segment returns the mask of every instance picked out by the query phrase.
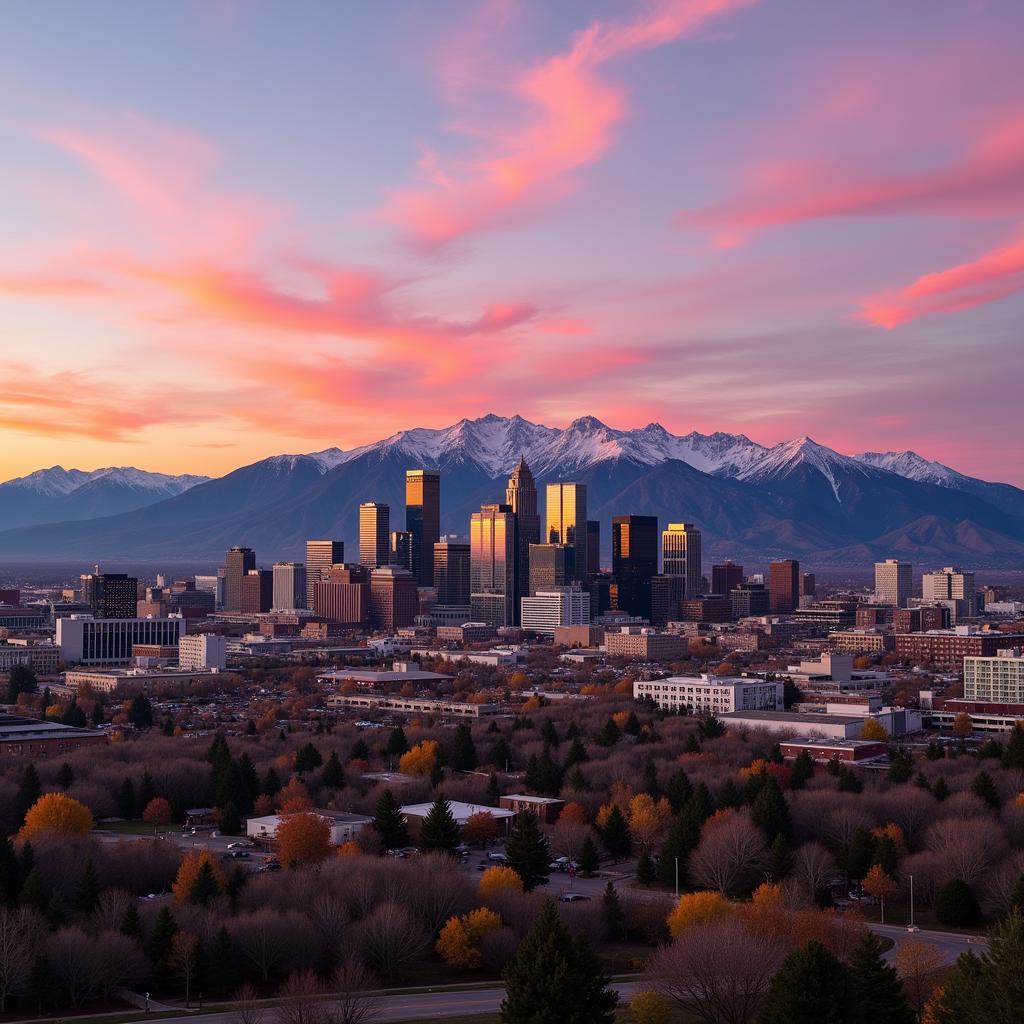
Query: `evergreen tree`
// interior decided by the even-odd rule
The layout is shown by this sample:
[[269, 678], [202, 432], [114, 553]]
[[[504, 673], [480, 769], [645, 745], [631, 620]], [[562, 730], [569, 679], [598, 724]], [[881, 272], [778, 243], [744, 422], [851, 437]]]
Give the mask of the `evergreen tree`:
[[991, 810], [998, 811], [1001, 805], [1000, 795], [991, 776], [987, 771], [983, 770], [972, 780], [971, 791], [985, 802]]
[[537, 816], [529, 811], [522, 811], [514, 818], [513, 827], [506, 842], [505, 850], [510, 866], [516, 871], [522, 881], [524, 889], [527, 893], [548, 880], [550, 857], [547, 839], [541, 831]]
[[137, 817], [137, 810], [135, 789], [133, 781], [130, 777], [125, 777], [118, 792], [118, 809], [120, 817], [128, 821], [132, 820]]
[[506, 991], [500, 1012], [501, 1024], [613, 1024], [618, 995], [608, 987], [609, 977], [584, 936], [574, 939], [559, 918], [553, 902], [545, 900], [531, 930], [522, 942], [503, 973]]
[[838, 788], [840, 792], [844, 792], [859, 793], [863, 791], [863, 783], [859, 777], [850, 769], [844, 767], [839, 777], [839, 783]]
[[892, 838], [886, 834], [879, 836], [875, 844], [873, 856], [873, 863], [879, 865], [890, 877], [895, 878], [897, 870], [899, 852]]
[[555, 797], [561, 789], [562, 779], [561, 769], [551, 756], [550, 748], [546, 744], [540, 755], [534, 754], [529, 758], [525, 777], [526, 787], [535, 792]]
[[73, 696], [70, 702], [65, 708], [60, 720], [62, 724], [77, 728], [85, 728], [87, 724], [86, 716], [77, 703], [77, 697]]
[[25, 816], [28, 811], [42, 795], [42, 791], [39, 776], [34, 766], [30, 761], [22, 773], [15, 802], [15, 816], [19, 827], [23, 824]]
[[608, 881], [602, 895], [602, 910], [606, 939], [610, 941], [619, 941], [625, 937], [625, 917], [617, 891], [612, 882]]
[[673, 814], [678, 814], [689, 799], [693, 793], [693, 787], [687, 774], [684, 769], [678, 768], [673, 774], [669, 780], [665, 790], [665, 795], [669, 802]]
[[702, 825], [715, 810], [715, 806], [709, 790], [706, 784], [701, 781], [695, 789], [682, 812], [687, 818], [695, 821], [698, 826]]
[[705, 740], [719, 738], [725, 734], [725, 727], [718, 718], [713, 715], [708, 715], [700, 720], [698, 724], [698, 732], [701, 738]]
[[743, 802], [743, 796], [734, 779], [730, 776], [725, 781], [719, 789], [716, 798], [717, 806], [721, 808], [735, 808], [741, 806]]
[[87, 916], [91, 916], [97, 909], [102, 888], [97, 875], [93, 861], [90, 856], [86, 861], [82, 875], [75, 890], [74, 901], [74, 908]]
[[232, 804], [238, 813], [248, 813], [252, 808], [253, 800], [250, 794], [238, 763], [232, 760], [221, 773], [218, 785], [214, 795], [214, 805], [222, 809]]
[[105, 715], [103, 705], [97, 700], [94, 704], [90, 718], [93, 726], [98, 727], [105, 723]]
[[581, 737], [577, 735], [572, 739], [564, 760], [563, 765], [565, 769], [587, 762], [589, 758], [585, 745]]
[[237, 765], [248, 799], [248, 808], [251, 809], [253, 803], [260, 792], [260, 785], [258, 775], [253, 760], [247, 752], [243, 752], [237, 760]]
[[914, 781], [915, 786], [931, 793], [932, 789], [930, 782], [923, 772], [919, 771], [915, 776]]
[[611, 747], [618, 743], [621, 737], [621, 730], [610, 715], [596, 738], [599, 745], [606, 747]]
[[512, 766], [512, 754], [511, 749], [507, 741], [504, 737], [497, 737], [490, 746], [485, 756], [485, 762], [502, 771], [506, 770], [506, 766]]
[[193, 881], [188, 893], [189, 902], [204, 906], [216, 899], [220, 891], [218, 881], [208, 860], [204, 860], [200, 866]]
[[385, 789], [378, 799], [372, 826], [378, 834], [383, 849], [399, 849], [410, 845], [406, 819], [401, 812], [398, 802], [390, 789]]
[[588, 834], [582, 843], [576, 859], [580, 874], [586, 877], [591, 877], [599, 870], [600, 866], [599, 852], [592, 836]]
[[457, 726], [453, 738], [451, 759], [450, 763], [453, 770], [465, 772], [474, 770], [478, 764], [477, 754], [469, 724], [461, 721]]
[[321, 784], [326, 787], [335, 789], [343, 787], [345, 783], [345, 778], [344, 771], [336, 751], [332, 750], [324, 766], [321, 776]]
[[75, 775], [71, 766], [65, 761], [61, 766], [57, 773], [56, 778], [57, 783], [62, 789], [67, 790], [74, 783]]
[[451, 812], [449, 802], [442, 796], [437, 796], [430, 810], [423, 820], [421, 831], [420, 845], [423, 850], [453, 853], [461, 841], [460, 829]]
[[227, 740], [222, 733], [217, 732], [207, 752], [207, 759], [211, 766], [210, 791], [216, 795], [219, 789], [223, 777], [229, 770], [233, 764], [233, 760]]
[[901, 784], [910, 780], [913, 775], [913, 757], [906, 751], [901, 749], [893, 753], [890, 758], [890, 767], [887, 774], [889, 781], [896, 784]]
[[769, 871], [772, 881], [779, 882], [786, 878], [792, 870], [793, 862], [791, 847], [785, 836], [781, 833], [775, 838], [770, 850]]
[[226, 926], [222, 925], [214, 936], [206, 953], [204, 968], [201, 977], [205, 989], [221, 996], [231, 993], [235, 990], [238, 981], [235, 967], [233, 946]]
[[944, 776], [939, 776], [932, 788], [932, 792], [937, 801], [941, 802], [948, 798], [950, 791]]
[[678, 878], [685, 882], [688, 859], [698, 840], [700, 825], [693, 829], [681, 813], [674, 816], [670, 824], [667, 836], [661, 851], [657, 867], [657, 880], [664, 886], [671, 887], [675, 885], [678, 860]]
[[8, 681], [7, 704], [17, 704], [19, 695], [23, 693], [29, 694], [38, 692], [38, 682], [35, 673], [28, 665], [15, 665], [10, 669]]
[[168, 961], [175, 935], [179, 929], [169, 906], [163, 906], [157, 915], [146, 945], [146, 952], [152, 965], [158, 976], [166, 974]]
[[777, 742], [773, 744], [768, 756], [768, 760], [772, 763], [780, 765], [784, 763], [784, 758], [782, 754], [780, 744]]
[[20, 898], [20, 904], [41, 914], [45, 914], [51, 897], [51, 893], [38, 868], [33, 868], [26, 879], [21, 891]]
[[792, 829], [788, 805], [780, 787], [774, 777], [768, 775], [751, 807], [751, 820], [767, 834], [769, 841], [773, 841], [778, 836], [790, 837]]
[[576, 764], [570, 777], [570, 783], [571, 788], [579, 792], [585, 792], [589, 790], [589, 785], [584, 775], [580, 766]]
[[128, 720], [136, 729], [147, 729], [153, 726], [153, 712], [151, 703], [145, 694], [139, 693], [131, 699], [127, 713]]
[[861, 827], [856, 829], [848, 843], [840, 853], [839, 860], [849, 879], [858, 882], [864, 878], [874, 861], [875, 841], [867, 829]]
[[1018, 879], [1010, 898], [1009, 907], [1010, 911], [1017, 910], [1024, 913], [1024, 873], [1022, 873]]
[[636, 880], [642, 885], [650, 885], [655, 882], [657, 876], [655, 864], [647, 849], [644, 847], [638, 860], [636, 870]]
[[164, 717], [161, 727], [162, 734], [166, 737], [173, 737], [175, 733], [175, 727], [173, 718], [169, 715]]
[[390, 757], [399, 757], [410, 749], [407, 740], [406, 735], [401, 725], [393, 728], [389, 735], [385, 749], [385, 754]]
[[141, 942], [143, 938], [143, 933], [141, 921], [136, 904], [133, 902], [128, 905], [122, 917], [119, 927], [121, 933], [130, 937], [136, 938]]
[[68, 919], [68, 915], [64, 900], [59, 891], [55, 889], [52, 892], [45, 914], [51, 930], [57, 930], [66, 923]]
[[602, 841], [608, 853], [615, 862], [628, 859], [632, 846], [632, 841], [627, 822], [619, 807], [615, 805], [611, 810], [604, 826], [600, 831]]
[[1004, 751], [1002, 744], [994, 738], [988, 738], [978, 749], [977, 756], [982, 759], [992, 759], [999, 760], [1002, 758]]
[[935, 902], [935, 913], [940, 923], [952, 927], [969, 927], [977, 925], [981, 920], [981, 911], [974, 891], [968, 883], [960, 879], [952, 879], [940, 889]]
[[1019, 723], [1011, 730], [1004, 748], [1002, 759], [1004, 768], [1020, 771], [1024, 771], [1024, 725]]
[[928, 744], [925, 751], [925, 755], [928, 760], [934, 761], [945, 757], [945, 751], [943, 745], [936, 740], [932, 739]]
[[801, 750], [792, 763], [791, 767], [789, 784], [792, 789], [801, 789], [814, 775], [814, 763], [807, 750]]
[[878, 936], [868, 930], [852, 951], [849, 964], [849, 989], [852, 1013], [851, 1024], [915, 1024], [915, 1016], [907, 1000], [902, 983], [896, 971], [883, 957], [883, 948]]
[[541, 728], [541, 738], [552, 747], [557, 748], [561, 741], [557, 731], [551, 719], [546, 719]]
[[695, 732], [691, 732], [689, 736], [686, 737], [686, 744], [683, 748], [683, 753], [688, 754], [699, 754], [701, 751], [700, 741]]
[[815, 940], [811, 940], [788, 955], [772, 980], [757, 1020], [757, 1024], [846, 1024], [850, 1019], [850, 981], [847, 969], [828, 949]]
[[236, 835], [241, 833], [242, 829], [242, 817], [238, 807], [231, 801], [229, 801], [220, 808], [220, 814], [219, 827], [221, 832], [226, 835]]
[[492, 771], [488, 775], [487, 796], [489, 805], [495, 807], [499, 806], [501, 794], [501, 791], [496, 774]]
[[13, 906], [18, 898], [24, 878], [10, 838], [4, 834], [0, 833], [0, 899], [9, 906]]
[[255, 721], [251, 718], [247, 720], [245, 734], [248, 736], [253, 737], [257, 735], [257, 729]]
[[138, 791], [138, 796], [136, 806], [140, 814], [156, 795], [155, 785], [147, 768], [143, 774]]
[[368, 761], [370, 757], [370, 751], [365, 741], [360, 737], [353, 745], [350, 751], [348, 761]]
[[282, 786], [280, 778], [276, 770], [272, 766], [267, 769], [261, 784], [261, 792], [266, 795], [273, 797], [281, 790]]
[[643, 781], [641, 785], [641, 791], [646, 793], [656, 800], [660, 798], [661, 792], [658, 780], [656, 767], [653, 760], [649, 759], [644, 763], [643, 770]]
[[635, 711], [630, 710], [622, 730], [626, 735], [637, 736], [641, 733], [641, 727]]
[[312, 742], [308, 742], [296, 751], [294, 762], [295, 771], [300, 774], [314, 770], [322, 765], [323, 761], [322, 756], [316, 747]]

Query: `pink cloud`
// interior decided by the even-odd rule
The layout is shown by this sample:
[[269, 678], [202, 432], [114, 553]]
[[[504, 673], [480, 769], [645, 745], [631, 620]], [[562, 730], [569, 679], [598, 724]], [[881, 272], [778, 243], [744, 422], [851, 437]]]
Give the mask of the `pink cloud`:
[[[663, 0], [647, 6], [646, 11], [632, 22], [595, 22], [575, 36], [569, 48], [530, 68], [511, 69], [501, 87], [527, 108], [525, 116], [511, 124], [499, 116], [476, 129], [477, 144], [471, 156], [447, 163], [429, 151], [420, 164], [425, 183], [395, 190], [377, 217], [398, 226], [417, 247], [430, 251], [465, 236], [518, 221], [576, 189], [571, 173], [597, 160], [613, 142], [615, 128], [626, 116], [628, 105], [624, 88], [600, 76], [605, 63], [640, 50], [657, 47], [697, 31], [712, 18], [749, 5], [756, 0]], [[464, 79], [471, 62], [455, 53], [440, 73], [447, 81]]]
[[106, 286], [95, 279], [70, 273], [54, 272], [32, 272], [21, 274], [0, 274], [0, 293], [25, 297], [79, 296], [102, 295], [107, 292]]
[[939, 271], [925, 274], [906, 286], [870, 297], [861, 304], [861, 319], [872, 325], [889, 329], [927, 315], [957, 312], [1002, 299], [1024, 290], [1024, 235], [1006, 244], [986, 252], [976, 259]]

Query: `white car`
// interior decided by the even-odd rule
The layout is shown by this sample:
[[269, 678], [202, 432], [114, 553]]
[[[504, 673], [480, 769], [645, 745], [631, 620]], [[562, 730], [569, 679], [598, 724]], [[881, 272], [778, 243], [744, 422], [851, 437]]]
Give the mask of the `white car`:
[[230, 850], [239, 849], [245, 849], [250, 848], [254, 845], [251, 841], [245, 840], [240, 840], [229, 843], [226, 848]]

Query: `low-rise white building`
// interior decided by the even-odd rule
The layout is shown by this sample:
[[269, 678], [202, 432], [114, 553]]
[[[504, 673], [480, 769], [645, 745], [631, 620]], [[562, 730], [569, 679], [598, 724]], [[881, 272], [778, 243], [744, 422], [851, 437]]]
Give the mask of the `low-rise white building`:
[[993, 702], [1005, 704], [1024, 704], [1024, 653], [1020, 647], [1011, 647], [999, 651], [995, 657], [980, 657], [968, 656], [964, 658], [964, 691], [963, 696], [965, 700]]
[[535, 596], [521, 598], [521, 625], [523, 630], [553, 637], [558, 626], [586, 625], [590, 623], [590, 592], [583, 591], [578, 587], [557, 587], [537, 592]]
[[226, 668], [227, 650], [227, 638], [221, 635], [205, 633], [183, 635], [178, 642], [179, 668], [187, 671]]
[[[357, 840], [363, 829], [372, 823], [372, 817], [318, 809], [311, 812], [326, 822], [330, 830], [330, 841], [332, 845], [339, 846], [349, 841]], [[277, 829], [283, 818], [280, 814], [249, 818], [246, 822], [246, 836], [252, 840], [272, 843], [276, 839]]]
[[[449, 801], [449, 809], [455, 821], [460, 827], [464, 827], [471, 816], [480, 813], [488, 813], [497, 821], [500, 832], [507, 832], [510, 821], [515, 817], [517, 812], [506, 808], [472, 804], [459, 801]], [[404, 805], [400, 809], [409, 821], [410, 825], [418, 828], [433, 806], [432, 802], [410, 805]]]
[[728, 677], [703, 674], [699, 677], [677, 676], [655, 680], [638, 680], [634, 682], [634, 699], [650, 698], [660, 707], [667, 710], [686, 711], [695, 714], [720, 714], [745, 710], [770, 710], [783, 709], [783, 683], [754, 678]]

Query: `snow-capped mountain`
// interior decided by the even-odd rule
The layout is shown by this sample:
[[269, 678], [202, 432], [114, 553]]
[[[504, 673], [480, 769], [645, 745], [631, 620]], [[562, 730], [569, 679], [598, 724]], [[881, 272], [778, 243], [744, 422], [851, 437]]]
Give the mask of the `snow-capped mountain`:
[[929, 460], [910, 450], [893, 452], [866, 452], [852, 457], [858, 461], [870, 466], [892, 472], [905, 478], [948, 487], [956, 487], [961, 482], [970, 478], [936, 461]]

